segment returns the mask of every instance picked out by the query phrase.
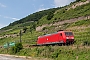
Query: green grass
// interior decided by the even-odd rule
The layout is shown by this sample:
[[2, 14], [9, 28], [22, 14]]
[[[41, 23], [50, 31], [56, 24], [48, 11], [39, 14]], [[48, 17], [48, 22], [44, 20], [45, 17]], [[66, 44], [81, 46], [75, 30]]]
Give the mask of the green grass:
[[[28, 56], [35, 57], [39, 57], [50, 58], [56, 60], [86, 60], [90, 59], [89, 55], [90, 56], [89, 52], [90, 54], [90, 48], [89, 48], [86, 46], [80, 46], [74, 45], [76, 46], [44, 46], [40, 47], [26, 48], [19, 51], [21, 52], [19, 52], [15, 55]], [[8, 51], [4, 49], [2, 49], [1, 48], [0, 53], [4, 53]], [[7, 52], [10, 53], [10, 51]]]
[[86, 25], [86, 26], [90, 24], [90, 19], [88, 20], [84, 20], [73, 23], [72, 26], [77, 26]]
[[[38, 37], [39, 36], [45, 34], [42, 32], [37, 32], [33, 31], [32, 33], [28, 31], [26, 33], [22, 33], [21, 40], [22, 38], [22, 43], [25, 44], [36, 44], [36, 41]], [[0, 41], [0, 45], [2, 45], [8, 42], [18, 42], [20, 40], [20, 36], [15, 36], [17, 37], [9, 37], [1, 38]]]
[[[22, 37], [21, 35], [22, 41], [23, 46], [27, 45], [36, 44], [36, 39], [37, 41], [38, 36], [41, 36], [45, 34], [49, 34], [57, 31], [58, 30], [62, 29], [67, 30], [71, 30], [74, 34], [76, 43], [75, 41], [74, 46], [45, 46], [41, 47], [25, 48], [21, 50], [21, 51], [16, 54], [17, 55], [22, 55], [36, 57], [40, 57], [51, 58], [55, 60], [61, 60], [59, 59], [64, 60], [86, 60], [90, 59], [89, 55], [90, 56], [89, 52], [90, 54], [90, 47], [89, 49], [87, 45], [83, 46], [84, 42], [86, 41], [90, 42], [90, 19], [86, 20], [84, 20], [78, 21], [74, 23], [66, 23], [60, 26], [62, 27], [59, 27], [59, 25], [57, 26], [44, 27], [46, 28], [42, 30], [43, 31], [38, 32], [37, 33], [34, 29], [31, 34], [30, 27], [31, 25], [35, 23], [30, 23], [29, 25], [29, 22], [22, 24], [16, 24], [18, 25], [8, 27], [1, 30], [3, 30], [6, 32], [2, 32], [1, 31], [0, 36], [2, 36], [10, 34], [19, 34], [20, 30], [24, 31], [23, 30], [23, 28], [26, 27], [28, 28], [26, 32], [24, 34], [22, 31]], [[63, 8], [57, 11], [58, 12], [54, 14], [54, 16], [51, 20], [47, 20], [46, 18], [47, 16], [42, 17], [39, 21], [38, 21], [36, 26], [40, 26], [44, 24], [48, 24], [52, 23], [53, 25], [53, 23], [58, 21], [65, 20], [73, 18], [76, 18], [80, 16], [85, 16], [90, 15], [90, 2], [89, 4], [83, 5], [74, 9], [72, 9], [68, 10], [68, 11]], [[10, 42], [19, 42], [20, 38], [20, 36], [15, 36], [17, 37], [9, 37], [1, 38], [0, 41], [0, 46], [3, 46], [5, 43]], [[5, 53], [10, 53], [10, 50], [8, 50], [8, 52], [7, 51], [7, 49], [2, 49], [4, 48], [0, 49], [0, 53]], [[5, 31], [9, 29], [12, 29], [8, 31]], [[11, 28], [13, 27], [13, 29]]]
[[[46, 46], [38, 47], [34, 47], [30, 48], [32, 47], [21, 49], [23, 50], [19, 50], [21, 51], [15, 54], [17, 55], [26, 56], [36, 57], [40, 57], [49, 58], [56, 60], [61, 60], [59, 59], [64, 60], [86, 60], [90, 59], [89, 55], [90, 56], [89, 52], [90, 54], [90, 48], [87, 47], [89, 46], [86, 46], [80, 45], [84, 43], [84, 41], [90, 41], [90, 33], [89, 35], [90, 31], [90, 27], [86, 27], [89, 26], [90, 20], [81, 20], [83, 21], [79, 21], [75, 23], [71, 23], [67, 28], [68, 30], [70, 29], [74, 32], [75, 40], [76, 41], [74, 45], [75, 46]], [[32, 33], [27, 30], [25, 34], [24, 32], [22, 35], [22, 41], [23, 45], [26, 45], [35, 44], [37, 37], [44, 34], [44, 32], [39, 32], [33, 31]], [[10, 42], [13, 41], [17, 40], [15, 41], [19, 40], [19, 36], [15, 38], [10, 38], [12, 37], [8, 38], [4, 38], [0, 40], [1, 44], [0, 45], [4, 45], [2, 44], [7, 43], [8, 40]], [[58, 29], [54, 30], [56, 26], [50, 26], [52, 27], [48, 27], [46, 28], [50, 30], [46, 32], [49, 33], [51, 33], [50, 29], [51, 30], [53, 29], [52, 33], [53, 32], [54, 32]], [[1, 48], [0, 53], [7, 53], [7, 49], [2, 49]], [[9, 55], [10, 53], [10, 48], [8, 51]], [[62, 25], [64, 26], [68, 25], [66, 24]], [[73, 29], [74, 28], [76, 29]]]
[[82, 20], [71, 24], [68, 28], [68, 29], [71, 28], [69, 29], [73, 31], [75, 36], [76, 44], [81, 44], [85, 41], [90, 41], [90, 33], [89, 35], [90, 31], [90, 19], [88, 20]]
[[89, 8], [90, 4], [89, 2], [88, 4], [76, 7], [75, 9], [66, 10], [65, 8], [61, 8], [61, 9], [56, 11], [57, 13], [56, 12], [51, 20], [47, 20], [46, 18], [47, 16], [42, 17], [38, 22], [38, 25], [47, 24], [48, 24], [60, 21], [65, 20], [72, 19], [73, 18], [77, 18], [82, 16], [86, 16], [90, 15], [89, 11], [90, 13], [90, 6]]

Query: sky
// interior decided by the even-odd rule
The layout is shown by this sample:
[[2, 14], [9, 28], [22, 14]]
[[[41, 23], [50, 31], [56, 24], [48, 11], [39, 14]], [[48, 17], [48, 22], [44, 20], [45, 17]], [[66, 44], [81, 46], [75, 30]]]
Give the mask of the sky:
[[61, 7], [69, 4], [74, 1], [76, 0], [0, 0], [0, 28], [4, 27], [15, 21], [19, 20], [33, 13], [44, 10], [52, 8]]

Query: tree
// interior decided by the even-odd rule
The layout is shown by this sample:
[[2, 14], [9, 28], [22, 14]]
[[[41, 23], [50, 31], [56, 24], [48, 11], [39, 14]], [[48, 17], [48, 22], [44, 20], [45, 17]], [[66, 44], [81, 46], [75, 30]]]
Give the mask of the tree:
[[76, 0], [76, 2], [82, 1], [80, 0]]
[[33, 23], [32, 24], [30, 27], [30, 32], [32, 33], [33, 30], [36, 30], [36, 25], [37, 24]]
[[23, 50], [23, 46], [22, 43], [16, 43], [15, 46], [14, 45], [11, 49], [11, 53], [15, 54], [21, 50], [22, 48]]
[[54, 15], [53, 12], [50, 12], [47, 17], [47, 20], [51, 20], [52, 19]]
[[33, 29], [32, 25], [31, 27], [30, 25], [30, 31], [32, 34]]
[[25, 33], [26, 32], [28, 28], [26, 27], [23, 28], [23, 33]]

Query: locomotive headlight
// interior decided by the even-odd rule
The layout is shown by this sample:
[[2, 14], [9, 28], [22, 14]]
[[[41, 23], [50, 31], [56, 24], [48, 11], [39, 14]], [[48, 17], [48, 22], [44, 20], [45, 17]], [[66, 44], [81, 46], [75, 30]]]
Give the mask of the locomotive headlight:
[[69, 37], [66, 37], [66, 39], [69, 39]]
[[74, 39], [74, 37], [71, 37], [71, 39]]

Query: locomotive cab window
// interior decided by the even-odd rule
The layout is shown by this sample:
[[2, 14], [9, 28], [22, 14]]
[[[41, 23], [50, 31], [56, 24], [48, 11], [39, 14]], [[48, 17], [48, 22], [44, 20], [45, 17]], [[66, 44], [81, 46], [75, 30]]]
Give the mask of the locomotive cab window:
[[62, 36], [62, 33], [60, 33], [60, 36]]
[[74, 34], [71, 32], [65, 32], [65, 35], [68, 36], [72, 36]]

